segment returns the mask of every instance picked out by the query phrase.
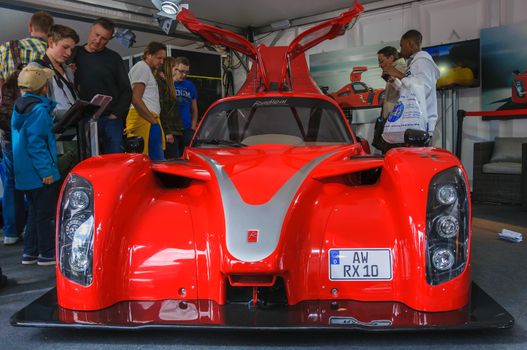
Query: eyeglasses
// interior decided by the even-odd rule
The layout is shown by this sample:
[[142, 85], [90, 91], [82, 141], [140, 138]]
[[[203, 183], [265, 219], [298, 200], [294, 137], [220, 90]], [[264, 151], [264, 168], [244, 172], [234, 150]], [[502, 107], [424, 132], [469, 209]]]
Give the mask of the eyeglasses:
[[189, 70], [181, 70], [176, 68], [174, 69], [182, 74], [188, 75], [189, 74]]

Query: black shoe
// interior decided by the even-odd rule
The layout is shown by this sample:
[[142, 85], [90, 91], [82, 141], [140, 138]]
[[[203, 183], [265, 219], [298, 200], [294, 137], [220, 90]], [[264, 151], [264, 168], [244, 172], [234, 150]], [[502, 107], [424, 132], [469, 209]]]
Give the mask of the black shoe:
[[0, 289], [1, 289], [6, 286], [7, 286], [8, 282], [8, 280], [6, 276], [2, 274], [1, 276], [0, 274]]

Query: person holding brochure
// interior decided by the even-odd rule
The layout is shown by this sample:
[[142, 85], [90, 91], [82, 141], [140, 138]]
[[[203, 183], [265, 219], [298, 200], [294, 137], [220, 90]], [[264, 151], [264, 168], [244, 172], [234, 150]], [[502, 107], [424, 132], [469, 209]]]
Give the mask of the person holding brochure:
[[[40, 68], [50, 68], [54, 73], [53, 78], [48, 80], [47, 97], [57, 103], [57, 107], [53, 110], [54, 122], [56, 123], [62, 120], [65, 114], [69, 109], [78, 99], [78, 94], [74, 85], [74, 72], [66, 63], [70, 58], [76, 45], [79, 41], [79, 37], [75, 30], [69, 27], [61, 25], [53, 25], [48, 34], [48, 47], [44, 56], [28, 65]], [[75, 146], [75, 142], [71, 141], [59, 141], [59, 169], [63, 177], [79, 162], [78, 153]]]
[[74, 85], [74, 72], [66, 63], [71, 56], [76, 45], [79, 41], [79, 36], [73, 29], [62, 25], [53, 25], [49, 31], [48, 46], [46, 53], [42, 58], [36, 60], [29, 65], [43, 68], [48, 68], [54, 71], [54, 77], [48, 81], [48, 88], [47, 97], [53, 101], [57, 102], [57, 106], [53, 112], [55, 119], [60, 120], [64, 114], [75, 102], [79, 97]]
[[77, 46], [73, 56], [73, 61], [76, 65], [75, 82], [79, 91], [80, 98], [90, 102], [95, 95], [100, 94], [111, 96], [112, 100], [108, 108], [101, 117], [97, 119], [99, 137], [101, 141], [101, 153], [106, 154], [119, 153], [123, 152], [123, 124], [129, 109], [132, 93], [129, 79], [120, 55], [107, 47], [114, 34], [115, 24], [110, 19], [101, 17], [94, 21], [90, 29], [87, 43], [81, 46]]

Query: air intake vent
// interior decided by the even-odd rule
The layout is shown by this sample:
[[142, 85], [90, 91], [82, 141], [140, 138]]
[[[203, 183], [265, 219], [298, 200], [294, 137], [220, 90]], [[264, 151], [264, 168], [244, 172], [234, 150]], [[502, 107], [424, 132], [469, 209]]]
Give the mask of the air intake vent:
[[274, 285], [276, 280], [276, 276], [272, 275], [229, 275], [228, 278], [230, 285], [236, 287], [242, 287], [246, 286], [250, 287], [257, 286], [270, 286]]
[[[248, 303], [257, 304], [260, 306], [283, 305], [287, 305], [286, 289], [283, 279], [280, 277], [269, 275], [261, 275], [255, 279], [256, 275], [232, 275], [228, 277], [226, 292], [226, 299], [227, 303]], [[251, 280], [258, 284], [251, 284], [253, 285], [244, 284], [251, 281]], [[264, 285], [264, 283], [268, 283], [271, 279], [273, 283], [269, 285]], [[257, 296], [257, 301], [253, 300], [255, 295]]]

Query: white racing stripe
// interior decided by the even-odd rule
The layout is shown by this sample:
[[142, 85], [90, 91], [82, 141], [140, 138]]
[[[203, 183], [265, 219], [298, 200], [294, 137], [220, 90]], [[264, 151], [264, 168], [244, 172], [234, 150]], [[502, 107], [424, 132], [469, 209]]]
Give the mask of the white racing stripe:
[[[252, 205], [245, 202], [222, 166], [213, 159], [200, 154], [197, 155], [205, 160], [212, 168], [215, 173], [221, 193], [224, 211], [226, 230], [226, 243], [228, 251], [237, 259], [241, 261], [252, 262], [262, 260], [272, 254], [278, 243], [285, 216], [297, 191], [307, 176], [320, 162], [334, 154], [330, 153], [316, 158], [307, 163], [288, 180], [268, 202], [257, 205]], [[248, 242], [248, 234], [249, 230], [258, 230], [258, 242]]]

